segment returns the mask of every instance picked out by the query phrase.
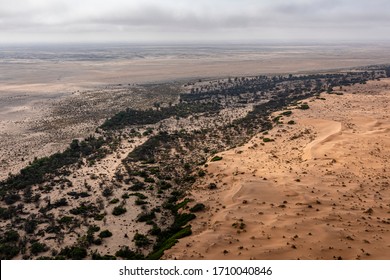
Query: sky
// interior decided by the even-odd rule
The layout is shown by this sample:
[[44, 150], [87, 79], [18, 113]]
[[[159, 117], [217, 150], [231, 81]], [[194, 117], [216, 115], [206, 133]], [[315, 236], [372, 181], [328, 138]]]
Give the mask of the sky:
[[386, 0], [236, 0], [37, 0], [0, 0], [0, 43], [26, 43], [101, 42], [212, 42], [309, 41], [333, 42], [338, 41], [390, 41], [390, 1]]

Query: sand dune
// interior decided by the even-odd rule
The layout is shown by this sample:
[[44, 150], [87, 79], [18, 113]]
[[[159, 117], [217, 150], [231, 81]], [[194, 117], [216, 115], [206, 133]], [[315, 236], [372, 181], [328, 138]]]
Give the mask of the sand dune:
[[[322, 94], [322, 99], [308, 100], [309, 110], [293, 110], [293, 115], [283, 118], [283, 124], [277, 125], [266, 135], [258, 135], [244, 146], [220, 153], [221, 161], [209, 163], [207, 169], [208, 175], [194, 186], [191, 194], [197, 202], [203, 202], [207, 208], [193, 223], [193, 235], [180, 240], [178, 244], [165, 254], [166, 259], [375, 259], [390, 259], [390, 196], [389, 173], [390, 129], [390, 92], [388, 88], [389, 80], [370, 82], [366, 85], [357, 85], [343, 89], [343, 95]], [[209, 183], [216, 183], [217, 189], [209, 190]], [[274, 142], [264, 142], [262, 137], [273, 138]], [[294, 120], [297, 124], [287, 125], [288, 120]]]

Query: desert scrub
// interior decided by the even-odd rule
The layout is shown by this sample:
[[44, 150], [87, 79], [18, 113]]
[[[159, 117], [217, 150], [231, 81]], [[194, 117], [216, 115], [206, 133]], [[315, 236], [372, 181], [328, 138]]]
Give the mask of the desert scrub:
[[202, 203], [198, 203], [191, 208], [190, 209], [191, 212], [196, 212], [203, 211], [205, 209], [205, 205]]
[[59, 256], [62, 256], [68, 259], [79, 260], [83, 259], [87, 257], [87, 250], [84, 248], [76, 246], [72, 246], [70, 247], [66, 247], [61, 250], [59, 254]]
[[292, 111], [290, 110], [286, 111], [285, 111], [281, 113], [281, 115], [288, 116], [290, 116], [292, 113]]
[[305, 110], [309, 109], [310, 108], [308, 104], [302, 104], [302, 105], [298, 107], [298, 109]]
[[144, 257], [143, 255], [133, 251], [127, 246], [125, 246], [116, 252], [115, 256], [123, 259], [130, 260], [140, 260], [144, 259]]
[[114, 208], [112, 212], [113, 215], [118, 216], [123, 214], [127, 212], [126, 208], [125, 208], [122, 206], [118, 206]]
[[45, 244], [37, 242], [35, 242], [31, 244], [30, 250], [31, 254], [36, 255], [42, 252], [46, 252], [49, 249]]
[[274, 140], [275, 139], [267, 138], [263, 138], [263, 142], [267, 143], [268, 142], [273, 142]]
[[100, 238], [108, 238], [112, 236], [112, 233], [108, 230], [103, 230], [105, 231], [101, 231], [99, 235]]
[[133, 241], [134, 241], [136, 246], [139, 247], [146, 247], [151, 244], [151, 242], [145, 235], [138, 233], [137, 232], [134, 236]]
[[211, 160], [211, 162], [219, 161], [223, 159], [222, 157], [218, 156], [214, 156]]
[[115, 198], [116, 199], [112, 199], [109, 203], [111, 204], [115, 204], [119, 202], [119, 199]]

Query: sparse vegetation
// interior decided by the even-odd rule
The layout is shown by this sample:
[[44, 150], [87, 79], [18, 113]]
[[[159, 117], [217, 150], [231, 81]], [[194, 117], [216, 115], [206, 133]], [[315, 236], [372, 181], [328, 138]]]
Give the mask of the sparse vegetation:
[[[282, 122], [295, 113], [287, 108], [309, 109], [309, 105], [301, 101], [312, 96], [317, 96], [325, 90], [334, 88], [355, 83], [364, 83], [369, 79], [378, 78], [379, 74], [357, 72], [332, 74], [260, 76], [232, 79], [228, 83], [224, 80], [214, 87], [203, 84], [192, 87], [188, 92], [177, 95], [172, 100], [180, 99], [178, 103], [155, 102], [154, 107], [144, 110], [131, 108], [115, 114], [96, 129], [95, 134], [82, 140], [75, 139], [63, 152], [33, 160], [17, 174], [11, 175], [0, 183], [0, 217], [10, 230], [4, 232], [0, 245], [0, 258], [7, 259], [22, 255], [26, 258], [35, 258], [48, 250], [49, 240], [54, 239], [58, 247], [49, 258], [68, 259], [112, 259], [116, 257], [124, 259], [157, 259], [180, 238], [191, 234], [191, 226], [187, 223], [196, 217], [193, 213], [205, 210], [206, 205], [185, 199], [184, 194], [196, 180], [205, 181], [207, 161], [222, 161], [222, 157], [216, 155], [224, 150], [241, 145], [256, 134], [263, 133], [262, 144], [274, 141], [271, 137], [278, 139], [279, 135], [270, 130], [274, 124], [281, 133], [293, 128], [285, 127]], [[114, 218], [109, 215], [120, 216], [129, 211], [142, 212], [130, 224], [142, 223], [142, 231], [134, 236], [132, 247], [123, 247], [113, 256], [91, 251], [91, 246], [108, 245], [110, 240], [102, 240], [112, 236], [111, 229], [115, 234], [115, 238], [123, 238], [123, 233], [118, 237], [112, 228], [113, 220], [118, 224], [126, 220], [127, 216]], [[116, 159], [115, 175], [110, 177], [101, 167], [107, 168], [104, 157]], [[214, 177], [215, 183], [210, 183], [207, 189], [223, 188], [224, 182]], [[245, 231], [247, 225], [242, 221], [237, 221], [232, 226], [239, 232]], [[122, 146], [134, 148], [129, 154], [117, 149]], [[227, 117], [220, 113], [222, 109], [234, 113]], [[291, 136], [291, 140], [307, 135], [303, 133]], [[74, 246], [65, 246], [69, 241], [71, 235]], [[273, 119], [268, 116], [284, 110]], [[214, 206], [210, 205], [210, 209], [218, 209], [222, 205]], [[295, 120], [288, 120], [287, 124], [294, 125]], [[248, 200], [244, 200], [242, 204], [248, 204]], [[106, 229], [99, 233], [101, 227]]]
[[127, 212], [126, 208], [125, 208], [122, 206], [116, 206], [118, 207], [114, 207], [112, 214], [116, 216], [122, 215], [123, 214]]

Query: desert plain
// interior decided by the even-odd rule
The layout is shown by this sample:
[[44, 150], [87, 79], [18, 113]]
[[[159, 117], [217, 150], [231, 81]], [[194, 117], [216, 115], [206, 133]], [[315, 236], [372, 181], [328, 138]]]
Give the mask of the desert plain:
[[[338, 87], [326, 92], [326, 78], [356, 72], [364, 74], [370, 65], [383, 64], [390, 59], [387, 55], [388, 46], [355, 46], [306, 46], [255, 48], [200, 48], [194, 51], [153, 48], [144, 53], [141, 48], [129, 55], [122, 48], [119, 57], [102, 59], [97, 49], [91, 50], [89, 59], [72, 59], [81, 55], [74, 50], [61, 59], [49, 51], [34, 53], [33, 59], [3, 57], [0, 67], [0, 180], [5, 180], [39, 158], [63, 151], [75, 139], [81, 141], [91, 135], [105, 136], [100, 126], [120, 111], [153, 109], [158, 112], [181, 104], [183, 96], [197, 92], [228, 89], [238, 85], [280, 77], [280, 84], [271, 92], [293, 92], [304, 85], [305, 76], [314, 75], [307, 87], [313, 87], [316, 73], [321, 73], [323, 91], [302, 101], [310, 109], [300, 110], [294, 104], [272, 113], [273, 128], [256, 134], [247, 141], [248, 135], [241, 135], [245, 142], [227, 150], [225, 145], [204, 143], [216, 149], [212, 157], [221, 157], [216, 162], [208, 158], [200, 163], [191, 161], [191, 147], [168, 147], [190, 167], [172, 173], [197, 179], [192, 185], [183, 189], [184, 201], [176, 201], [179, 213], [186, 212], [197, 203], [204, 206], [189, 223], [192, 234], [178, 240], [177, 244], [163, 254], [163, 259], [388, 259], [390, 242], [389, 150], [390, 146], [390, 78], [380, 78]], [[163, 131], [177, 135], [210, 129], [209, 136], [218, 135], [218, 127], [245, 117], [256, 105], [247, 103], [232, 106], [228, 98], [220, 98], [216, 99], [227, 106], [222, 112], [165, 119], [154, 124], [120, 130], [116, 150], [93, 162], [83, 157], [79, 166], [71, 166], [68, 172], [32, 187], [33, 193], [43, 194], [38, 201], [21, 206], [21, 218], [1, 221], [2, 232], [13, 230], [13, 223], [18, 224], [17, 231], [23, 235], [27, 224], [37, 217], [42, 221], [32, 229], [41, 236], [37, 240], [27, 233], [16, 258], [63, 257], [63, 247], [88, 249], [88, 257], [112, 256], [125, 245], [136, 252], [146, 254], [152, 250], [150, 243], [159, 237], [153, 237], [139, 247], [132, 238], [139, 233], [150, 239], [151, 226], [165, 230], [173, 219], [160, 200], [170, 198], [171, 193], [161, 188], [162, 177], [154, 172], [165, 165], [158, 161], [146, 169], [145, 159], [136, 165], [129, 163], [129, 155], [147, 142], [148, 138], [159, 137]], [[85, 206], [103, 212], [100, 219], [90, 213], [68, 215], [68, 210], [79, 210]], [[259, 104], [267, 102], [273, 95], [256, 91], [260, 100]], [[138, 221], [140, 216], [151, 213], [156, 216], [142, 224]], [[111, 215], [118, 204], [128, 209], [126, 213]], [[129, 195], [128, 191], [140, 182], [149, 188], [144, 187]], [[196, 150], [194, 158], [211, 153]], [[244, 94], [238, 96], [246, 102], [253, 97]], [[96, 239], [91, 229], [100, 232], [103, 237]], [[182, 181], [174, 183], [175, 191], [180, 189]], [[63, 217], [73, 221], [64, 226]], [[17, 195], [32, 196], [18, 190]], [[39, 247], [37, 253], [33, 252], [34, 244]]]

